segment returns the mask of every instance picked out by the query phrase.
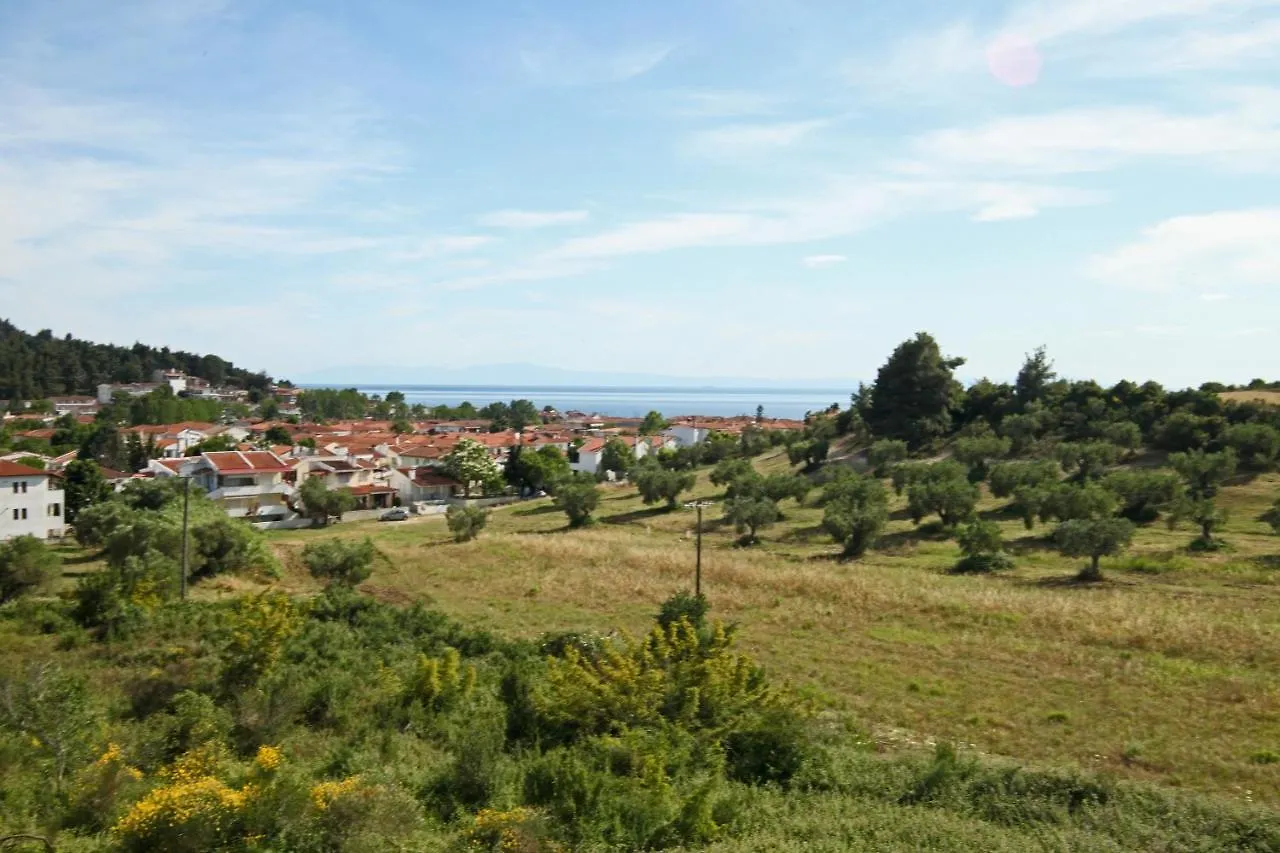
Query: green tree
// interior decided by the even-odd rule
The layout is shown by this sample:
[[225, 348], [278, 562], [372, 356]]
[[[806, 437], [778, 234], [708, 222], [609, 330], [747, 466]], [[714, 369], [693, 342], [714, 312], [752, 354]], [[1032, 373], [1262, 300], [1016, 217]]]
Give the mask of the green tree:
[[757, 535], [758, 530], [772, 525], [782, 517], [775, 501], [764, 495], [742, 494], [726, 500], [724, 507], [724, 518], [734, 525], [738, 533], [743, 535], [743, 544], [753, 544], [759, 541]]
[[82, 509], [108, 499], [112, 493], [112, 488], [105, 478], [96, 462], [84, 459], [76, 459], [67, 465], [63, 477], [64, 496], [67, 522], [74, 525]]
[[600, 497], [599, 490], [591, 478], [575, 477], [560, 484], [554, 496], [554, 504], [566, 513], [571, 529], [586, 526], [592, 522], [592, 514], [598, 506]]
[[1101, 439], [1122, 449], [1130, 457], [1142, 447], [1142, 430], [1137, 424], [1127, 420], [1105, 424], [1101, 430]]
[[1000, 527], [993, 522], [975, 519], [958, 528], [956, 538], [963, 556], [955, 567], [955, 571], [963, 573], [970, 572], [988, 572], [1012, 567], [1012, 561], [1003, 549], [1003, 539]]
[[62, 794], [67, 775], [73, 767], [88, 760], [98, 735], [101, 718], [92, 703], [92, 694], [83, 676], [66, 672], [55, 664], [46, 662], [29, 662], [18, 674], [0, 676], [0, 731], [21, 735], [23, 740], [31, 744], [39, 757], [45, 779], [49, 781], [56, 797]]
[[1200, 450], [1170, 454], [1168, 462], [1183, 478], [1187, 486], [1188, 497], [1194, 500], [1202, 500], [1214, 497], [1217, 493], [1221, 484], [1235, 473], [1238, 461], [1235, 451], [1229, 448], [1220, 452], [1210, 453]]
[[284, 445], [293, 446], [293, 435], [284, 427], [278, 424], [274, 424], [263, 433], [263, 441], [269, 445]]
[[956, 439], [953, 448], [953, 455], [956, 460], [968, 467], [968, 480], [973, 483], [978, 483], [987, 479], [991, 462], [1007, 455], [1012, 447], [1012, 441], [1008, 438], [990, 434]]
[[1104, 441], [1088, 441], [1086, 442], [1064, 442], [1057, 447], [1056, 455], [1065, 472], [1073, 473], [1074, 478], [1082, 482], [1100, 477], [1107, 467], [1115, 464], [1120, 459], [1121, 449], [1115, 445]]
[[825, 505], [822, 526], [843, 548], [844, 557], [860, 558], [876, 541], [888, 520], [888, 497], [883, 484], [877, 479], [850, 474], [829, 483], [824, 490], [822, 498]]
[[13, 599], [39, 589], [58, 577], [61, 567], [61, 558], [36, 537], [24, 535], [0, 543], [0, 603]]
[[978, 487], [967, 480], [967, 474], [961, 465], [949, 462], [941, 462], [927, 466], [923, 476], [907, 487], [908, 511], [916, 524], [932, 513], [938, 514], [944, 526], [949, 528], [970, 517], [975, 509], [978, 498]]
[[456, 542], [466, 542], [476, 538], [486, 525], [489, 515], [489, 511], [481, 507], [472, 507], [460, 505], [451, 505], [446, 512], [446, 523]]
[[503, 481], [502, 469], [489, 453], [485, 446], [471, 439], [460, 440], [444, 458], [445, 471], [454, 479], [463, 484], [465, 496], [470, 497], [471, 489], [478, 485], [484, 490], [492, 490]]
[[668, 509], [675, 509], [680, 494], [693, 488], [696, 482], [695, 473], [670, 470], [654, 465], [641, 465], [636, 468], [633, 478], [646, 506], [665, 500]]
[[1139, 524], [1148, 523], [1155, 520], [1159, 514], [1178, 504], [1184, 490], [1183, 481], [1176, 472], [1164, 470], [1142, 470], [1130, 469], [1111, 472], [1103, 481], [1103, 486], [1119, 497], [1121, 504], [1119, 512], [1121, 516]]
[[1191, 546], [1194, 550], [1210, 551], [1222, 548], [1222, 543], [1214, 537], [1214, 532], [1225, 524], [1228, 519], [1227, 509], [1219, 506], [1213, 498], [1194, 498], [1186, 495], [1176, 503], [1168, 518], [1168, 527], [1173, 530], [1181, 521], [1188, 521], [1200, 528], [1200, 535], [1192, 541]]
[[342, 515], [354, 509], [357, 501], [349, 488], [328, 489], [322, 477], [309, 477], [297, 491], [308, 515], [321, 526], [327, 526], [329, 519], [335, 517], [341, 520]]
[[43, 458], [34, 456], [20, 457], [15, 463], [38, 470], [44, 470], [45, 466], [45, 462]]
[[619, 438], [614, 437], [608, 440], [604, 446], [601, 455], [598, 472], [601, 477], [605, 476], [606, 472], [613, 471], [618, 477], [625, 477], [635, 463], [635, 454], [632, 448]]
[[1028, 405], [1043, 400], [1057, 376], [1053, 369], [1053, 362], [1048, 358], [1046, 348], [1042, 345], [1026, 358], [1016, 378], [1014, 385], [1014, 395], [1024, 410]]
[[526, 488], [536, 491], [544, 489], [553, 492], [557, 483], [571, 476], [572, 472], [569, 461], [558, 447], [551, 445], [545, 445], [533, 451], [526, 448], [515, 448], [507, 459], [506, 480], [517, 488]]
[[221, 434], [206, 439], [188, 447], [185, 453], [186, 457], [194, 457], [205, 453], [229, 451], [236, 449], [237, 443], [232, 437], [226, 434]]
[[989, 487], [994, 497], [1005, 498], [1012, 496], [1019, 487], [1039, 487], [1056, 483], [1060, 476], [1060, 467], [1055, 463], [1048, 460], [1033, 461], [1016, 461], [1000, 463], [991, 467], [989, 474]]
[[1070, 557], [1090, 557], [1090, 564], [1080, 575], [1081, 580], [1099, 582], [1102, 578], [1099, 563], [1101, 557], [1116, 555], [1123, 552], [1132, 540], [1134, 525], [1126, 519], [1114, 518], [1074, 519], [1059, 524], [1055, 531], [1055, 541], [1062, 555]]
[[714, 467], [710, 475], [710, 481], [717, 486], [726, 486], [743, 477], [749, 476], [755, 473], [754, 468], [749, 460], [741, 458], [729, 458], [721, 461]]
[[1256, 471], [1267, 471], [1273, 469], [1280, 454], [1280, 429], [1261, 423], [1243, 423], [1228, 427], [1223, 436], [1224, 443], [1237, 454], [1243, 467]]
[[947, 433], [951, 426], [951, 410], [958, 402], [963, 390], [952, 374], [965, 361], [961, 358], [944, 358], [937, 343], [931, 335], [921, 332], [911, 339], [899, 345], [878, 372], [866, 418], [872, 432], [876, 437], [903, 440], [913, 449], [925, 447]]
[[909, 454], [907, 443], [901, 440], [887, 439], [882, 439], [873, 443], [867, 451], [867, 462], [876, 478], [884, 478], [889, 476], [892, 466], [899, 462], [906, 460]]
[[333, 538], [308, 543], [303, 549], [302, 560], [313, 577], [324, 580], [329, 584], [347, 587], [355, 587], [369, 577], [372, 571], [372, 564], [377, 552], [371, 540], [367, 537], [360, 541], [351, 541]]
[[660, 412], [654, 411], [649, 411], [642, 421], [639, 427], [639, 433], [642, 435], [651, 435], [659, 433], [668, 427], [669, 423]]

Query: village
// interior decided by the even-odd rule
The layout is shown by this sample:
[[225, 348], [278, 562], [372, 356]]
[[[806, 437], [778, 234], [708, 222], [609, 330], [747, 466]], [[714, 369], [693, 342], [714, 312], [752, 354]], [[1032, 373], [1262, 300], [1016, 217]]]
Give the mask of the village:
[[232, 408], [245, 412], [247, 396], [242, 390], [218, 387], [175, 370], [156, 371], [150, 383], [102, 384], [96, 396], [55, 397], [42, 402], [42, 413], [10, 412], [4, 418], [11, 435], [29, 448], [0, 454], [0, 499], [14, 502], [0, 513], [0, 540], [23, 534], [55, 539], [67, 533], [61, 473], [82, 454], [77, 449], [54, 455], [29, 450], [33, 443], [50, 442], [60, 418], [93, 425], [103, 408], [116, 401], [163, 391], [185, 398], [213, 400], [226, 405], [221, 422], [184, 422], [120, 427], [119, 436], [148, 449], [146, 464], [131, 472], [104, 467], [101, 472], [117, 491], [133, 480], [187, 478], [232, 516], [265, 528], [302, 527], [314, 522], [299, 498], [308, 480], [320, 480], [328, 490], [347, 490], [355, 500], [350, 519], [440, 514], [452, 503], [491, 505], [533, 496], [512, 488], [483, 490], [448, 475], [447, 458], [463, 441], [480, 445], [499, 468], [505, 467], [513, 453], [555, 448], [567, 458], [570, 470], [612, 481], [616, 474], [600, 467], [607, 443], [615, 439], [626, 445], [636, 461], [658, 453], [696, 446], [715, 434], [737, 437], [747, 428], [787, 431], [804, 429], [803, 421], [745, 416], [735, 417], [679, 416], [653, 434], [640, 434], [641, 420], [577, 411], [542, 410], [541, 423], [500, 430], [488, 419], [394, 421], [369, 417], [338, 422], [304, 422], [298, 402], [305, 390], [272, 385], [269, 398], [275, 419], [261, 418], [262, 404], [248, 417], [235, 417]]

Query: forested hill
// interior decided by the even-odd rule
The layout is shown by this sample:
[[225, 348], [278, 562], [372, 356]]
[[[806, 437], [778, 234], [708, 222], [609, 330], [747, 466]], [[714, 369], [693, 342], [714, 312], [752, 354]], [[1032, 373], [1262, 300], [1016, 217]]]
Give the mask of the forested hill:
[[215, 355], [203, 355], [137, 344], [130, 347], [94, 343], [68, 336], [59, 338], [47, 329], [32, 335], [22, 331], [6, 320], [0, 320], [0, 398], [32, 400], [61, 395], [94, 394], [99, 383], [149, 381], [154, 370], [174, 368], [205, 379], [216, 385], [265, 388], [272, 380], [267, 374], [245, 370]]

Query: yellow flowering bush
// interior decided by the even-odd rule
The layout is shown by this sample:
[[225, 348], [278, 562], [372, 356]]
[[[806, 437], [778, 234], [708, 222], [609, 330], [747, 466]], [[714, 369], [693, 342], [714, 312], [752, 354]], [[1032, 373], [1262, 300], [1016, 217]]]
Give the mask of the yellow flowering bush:
[[422, 702], [423, 707], [433, 710], [443, 710], [470, 696], [475, 687], [477, 675], [473, 665], [462, 668], [460, 654], [456, 649], [447, 648], [441, 658], [433, 658], [420, 654], [413, 676], [406, 688], [406, 700]]
[[187, 781], [175, 781], [155, 789], [139, 801], [116, 823], [114, 830], [125, 850], [204, 851], [220, 845], [236, 833], [240, 816], [248, 800], [246, 791], [233, 789], [215, 777], [207, 776]]
[[275, 746], [263, 745], [257, 751], [254, 761], [255, 767], [260, 770], [268, 773], [273, 772], [278, 769], [283, 759], [283, 754], [280, 748]]
[[520, 807], [505, 811], [484, 808], [475, 816], [473, 824], [465, 833], [464, 841], [467, 851], [484, 851], [488, 853], [554, 853], [563, 849], [561, 845], [546, 838], [545, 819], [541, 813], [533, 809]]
[[643, 641], [628, 637], [604, 647], [597, 655], [584, 655], [578, 648], [568, 647], [563, 658], [548, 659], [548, 689], [541, 698], [541, 711], [549, 719], [572, 726], [587, 734], [619, 732], [628, 728], [676, 721], [693, 730], [723, 731], [747, 713], [777, 702], [761, 670], [749, 657], [732, 652], [732, 635], [718, 622], [708, 636], [702, 635], [684, 618], [665, 628], [657, 624]]
[[103, 753], [93, 762], [78, 773], [69, 792], [69, 824], [90, 829], [101, 829], [110, 824], [117, 810], [117, 805], [122, 791], [142, 780], [143, 776], [140, 770], [128, 764], [120, 747], [114, 743], [109, 743]]
[[312, 787], [310, 791], [310, 797], [313, 805], [317, 811], [326, 812], [340, 801], [358, 794], [365, 790], [362, 786], [361, 778], [357, 775], [349, 777], [340, 781], [330, 781], [322, 782]]
[[225, 654], [226, 675], [235, 684], [249, 684], [255, 682], [273, 667], [281, 656], [285, 643], [298, 628], [299, 617], [293, 602], [284, 594], [265, 592], [258, 595], [240, 600], [229, 616]]

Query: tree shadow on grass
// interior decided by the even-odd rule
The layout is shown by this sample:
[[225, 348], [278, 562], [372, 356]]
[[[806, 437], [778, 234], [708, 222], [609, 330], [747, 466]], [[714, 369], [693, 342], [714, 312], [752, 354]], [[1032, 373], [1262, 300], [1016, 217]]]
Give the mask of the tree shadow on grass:
[[1263, 569], [1276, 570], [1280, 570], [1280, 554], [1274, 555], [1262, 555], [1252, 558], [1253, 562]]
[[825, 530], [821, 524], [816, 524], [811, 526], [794, 528], [790, 530], [778, 540], [782, 542], [791, 542], [808, 543], [817, 537], [830, 536]]
[[1021, 520], [1021, 514], [1010, 505], [1006, 504], [999, 507], [983, 510], [977, 514], [979, 518], [985, 521], [995, 521], [993, 522]]
[[1042, 536], [1029, 535], [1016, 539], [1006, 540], [1004, 544], [1004, 550], [1013, 555], [1017, 556], [1035, 553], [1042, 553], [1056, 550], [1056, 546], [1051, 536]]
[[62, 561], [64, 566], [82, 565], [103, 559], [105, 552], [98, 552], [96, 553], [85, 553], [72, 557], [64, 557]]
[[939, 521], [932, 521], [913, 528], [909, 530], [883, 534], [877, 539], [876, 549], [888, 551], [898, 549], [904, 549], [922, 542], [939, 542], [946, 541], [952, 537], [952, 531], [947, 530]]
[[563, 511], [553, 504], [548, 504], [543, 506], [513, 511], [512, 515], [521, 517], [542, 515]]
[[638, 509], [600, 519], [603, 523], [612, 524], [626, 524], [658, 516], [671, 514], [674, 510], [670, 510], [665, 505]]

